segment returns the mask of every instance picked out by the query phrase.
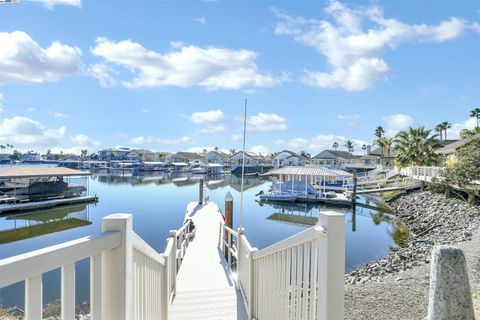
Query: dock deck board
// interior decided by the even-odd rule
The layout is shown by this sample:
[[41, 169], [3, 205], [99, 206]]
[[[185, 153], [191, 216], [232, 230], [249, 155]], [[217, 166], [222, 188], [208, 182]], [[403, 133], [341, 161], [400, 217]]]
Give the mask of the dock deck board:
[[214, 202], [202, 206], [195, 203], [190, 203], [187, 208], [187, 214], [191, 215], [196, 227], [196, 234], [194, 239], [189, 245], [177, 276], [176, 289], [176, 295], [170, 309], [170, 319], [247, 319], [244, 303], [240, 292], [236, 290], [234, 282], [229, 273], [227, 262], [218, 248], [219, 223], [222, 218], [218, 207]]

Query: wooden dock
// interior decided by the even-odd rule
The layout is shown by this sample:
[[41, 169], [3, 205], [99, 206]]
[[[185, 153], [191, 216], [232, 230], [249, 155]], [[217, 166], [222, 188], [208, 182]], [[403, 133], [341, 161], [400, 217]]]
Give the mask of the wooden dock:
[[241, 293], [236, 288], [226, 261], [218, 246], [218, 238], [220, 222], [223, 218], [217, 205], [213, 203], [202, 205], [195, 203], [190, 203], [187, 208], [187, 215], [190, 215], [196, 227], [196, 234], [194, 240], [190, 243], [178, 273], [176, 283], [176, 294], [169, 313], [169, 319], [247, 319], [247, 315]]
[[43, 209], [50, 208], [62, 205], [65, 205], [83, 203], [94, 202], [98, 200], [98, 196], [83, 196], [81, 197], [67, 198], [47, 200], [43, 201], [36, 201], [21, 203], [16, 203], [4, 204], [0, 205], [0, 214], [13, 213], [11, 212], [27, 211]]

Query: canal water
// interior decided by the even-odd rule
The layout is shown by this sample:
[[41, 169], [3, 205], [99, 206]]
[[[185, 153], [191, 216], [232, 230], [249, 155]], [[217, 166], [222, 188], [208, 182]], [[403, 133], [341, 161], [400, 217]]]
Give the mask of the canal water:
[[[114, 173], [102, 172], [94, 173], [88, 180], [90, 191], [98, 194], [99, 202], [95, 204], [58, 208], [26, 216], [0, 216], [0, 259], [100, 232], [102, 217], [112, 213], [133, 213], [133, 230], [155, 249], [163, 253], [169, 231], [182, 225], [187, 202], [198, 200], [199, 176], [188, 174], [161, 174], [136, 175], [129, 172], [118, 171]], [[358, 206], [355, 215], [351, 209], [301, 205], [295, 206], [282, 206], [258, 203], [255, 196], [260, 190], [267, 191], [271, 184], [271, 180], [255, 177], [246, 177], [245, 181], [243, 226], [252, 245], [260, 249], [292, 235], [314, 224], [320, 211], [332, 210], [346, 214], [346, 271], [382, 257], [399, 245], [404, 235], [404, 229], [395, 220], [393, 216], [383, 211]], [[217, 202], [223, 211], [225, 194], [230, 191], [234, 199], [234, 227], [238, 229], [240, 220], [240, 178], [234, 175], [223, 175], [215, 177], [206, 177], [205, 191], [210, 200]], [[77, 262], [76, 271], [77, 304], [88, 301], [89, 289], [89, 265], [88, 260]], [[3, 307], [24, 306], [24, 284], [23, 282], [0, 289], [0, 303]], [[44, 303], [52, 302], [60, 297], [60, 270], [54, 270], [43, 275], [43, 291]], [[375, 202], [359, 199], [373, 206], [378, 206]]]

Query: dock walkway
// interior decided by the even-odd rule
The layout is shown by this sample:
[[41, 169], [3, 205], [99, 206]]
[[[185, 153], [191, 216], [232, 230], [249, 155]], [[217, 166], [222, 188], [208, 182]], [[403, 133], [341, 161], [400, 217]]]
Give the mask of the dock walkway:
[[196, 227], [196, 234], [194, 240], [190, 243], [178, 273], [176, 283], [176, 295], [170, 309], [170, 319], [248, 319], [241, 293], [236, 290], [234, 282], [229, 273], [227, 262], [221, 253], [218, 247], [219, 224], [222, 217], [218, 206], [214, 203], [209, 203], [205, 205], [200, 205], [196, 203], [190, 203], [187, 208], [187, 212], [192, 218]]

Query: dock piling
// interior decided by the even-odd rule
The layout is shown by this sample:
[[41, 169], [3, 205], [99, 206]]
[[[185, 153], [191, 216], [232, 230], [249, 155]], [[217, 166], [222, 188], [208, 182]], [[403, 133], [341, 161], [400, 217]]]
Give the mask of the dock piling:
[[[233, 229], [233, 198], [230, 192], [227, 192], [227, 193], [225, 197], [225, 211], [224, 209], [225, 215], [225, 225], [231, 229]], [[232, 239], [231, 238], [231, 234], [229, 238], [230, 233], [226, 232], [224, 233], [225, 241], [228, 243], [230, 243]], [[225, 258], [229, 259], [228, 258], [229, 251], [227, 248], [226, 252], [224, 249], [225, 254]]]
[[202, 178], [200, 178], [199, 183], [199, 204], [203, 204], [204, 202], [204, 179]]

